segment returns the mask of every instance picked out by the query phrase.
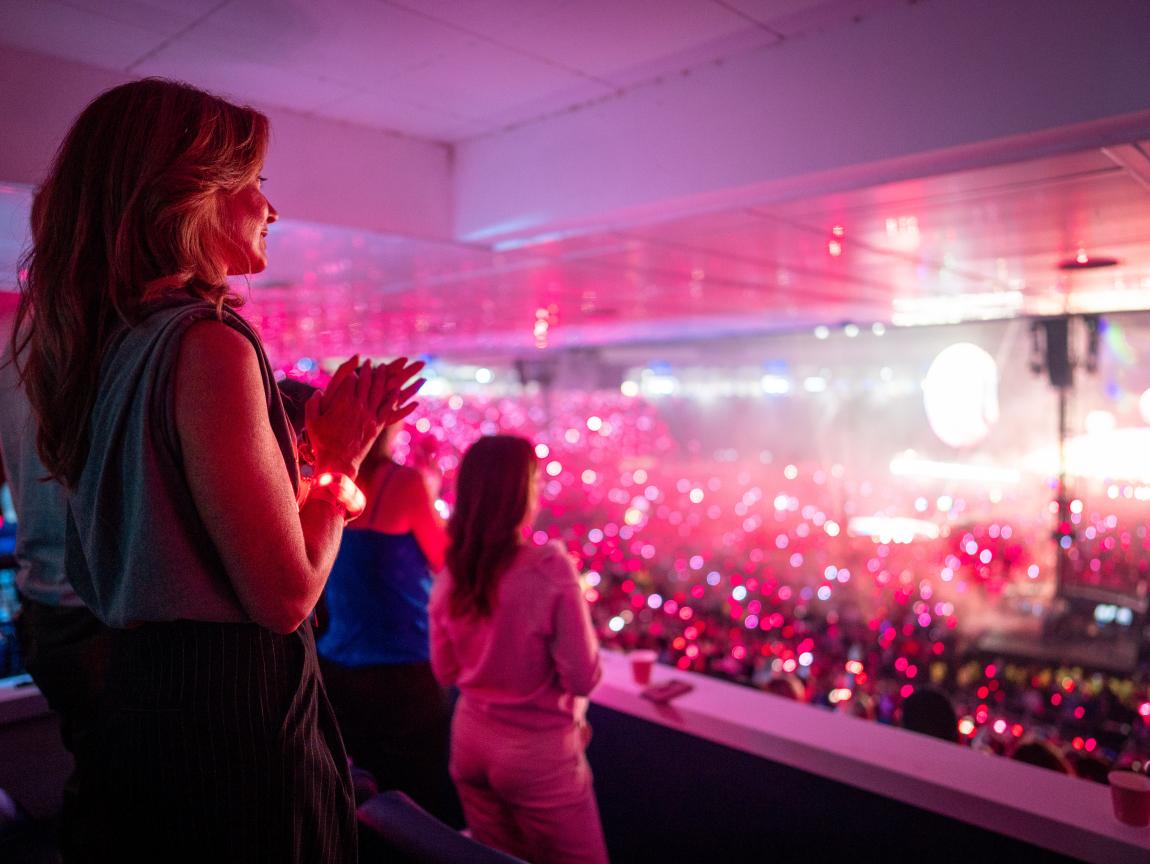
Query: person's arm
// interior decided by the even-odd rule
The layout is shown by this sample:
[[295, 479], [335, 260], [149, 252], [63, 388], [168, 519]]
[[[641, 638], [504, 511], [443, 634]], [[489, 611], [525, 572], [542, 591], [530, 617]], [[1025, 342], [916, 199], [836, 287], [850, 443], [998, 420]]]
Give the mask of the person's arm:
[[441, 518], [434, 508], [428, 491], [419, 473], [413, 470], [402, 470], [399, 477], [398, 492], [403, 498], [411, 530], [432, 571], [438, 571], [443, 569], [448, 538]]
[[578, 696], [587, 696], [598, 683], [602, 675], [599, 653], [599, 643], [592, 624], [588, 607], [578, 580], [578, 575], [568, 556], [556, 550], [555, 557], [547, 562], [561, 571], [559, 592], [555, 604], [551, 655], [556, 667], [561, 688], [566, 692]]
[[[299, 509], [268, 415], [264, 388], [255, 348], [244, 336], [221, 322], [205, 321], [192, 325], [182, 340], [176, 371], [175, 394], [176, 427], [192, 497], [243, 608], [257, 624], [280, 633], [291, 633], [305, 620], [316, 603], [337, 553], [344, 522], [343, 509], [325, 499], [313, 498]], [[319, 417], [318, 429], [311, 429], [319, 469], [354, 475], [380, 428], [400, 411], [412, 388], [400, 392], [393, 375], [366, 366], [357, 375], [354, 358], [333, 376], [329, 397], [309, 403], [309, 421]]]
[[451, 642], [447, 625], [449, 614], [449, 584], [444, 573], [436, 578], [429, 604], [430, 630], [430, 660], [433, 673], [439, 683], [444, 686], [450, 686], [457, 683], [461, 669]]

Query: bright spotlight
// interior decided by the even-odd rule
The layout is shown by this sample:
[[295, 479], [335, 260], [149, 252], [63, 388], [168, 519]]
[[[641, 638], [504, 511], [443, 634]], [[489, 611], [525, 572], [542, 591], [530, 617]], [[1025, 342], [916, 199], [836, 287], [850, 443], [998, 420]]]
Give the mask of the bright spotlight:
[[983, 440], [999, 417], [997, 364], [991, 355], [981, 348], [971, 343], [956, 343], [941, 351], [933, 361], [923, 382], [924, 405], [930, 427], [941, 441], [955, 448], [971, 447]]

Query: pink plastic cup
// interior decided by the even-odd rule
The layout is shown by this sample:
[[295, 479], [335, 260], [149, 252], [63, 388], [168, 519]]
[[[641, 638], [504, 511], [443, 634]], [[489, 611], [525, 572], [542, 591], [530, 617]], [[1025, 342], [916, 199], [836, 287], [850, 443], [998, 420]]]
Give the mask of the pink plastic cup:
[[655, 662], [657, 658], [656, 652], [649, 650], [635, 650], [629, 654], [634, 682], [644, 687], [650, 683]]
[[1117, 819], [1126, 824], [1137, 827], [1143, 827], [1150, 824], [1150, 777], [1131, 771], [1111, 771], [1108, 776], [1114, 813]]

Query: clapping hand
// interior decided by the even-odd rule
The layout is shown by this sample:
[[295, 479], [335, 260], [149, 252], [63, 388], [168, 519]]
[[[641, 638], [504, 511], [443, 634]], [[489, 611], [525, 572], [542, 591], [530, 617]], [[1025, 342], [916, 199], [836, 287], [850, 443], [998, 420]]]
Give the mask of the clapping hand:
[[405, 419], [417, 407], [418, 403], [410, 401], [426, 381], [421, 378], [404, 387], [425, 365], [423, 361], [408, 363], [407, 357], [400, 357], [385, 365], [376, 368], [372, 388], [374, 394], [376, 387], [383, 387], [378, 415], [382, 427], [389, 426]]
[[405, 356], [374, 368], [369, 359], [361, 364], [357, 355], [350, 358], [338, 368], [326, 389], [313, 395], [306, 405], [305, 422], [318, 468], [355, 475], [363, 459], [384, 427], [403, 420], [418, 406], [411, 400], [424, 382], [422, 378], [407, 384], [425, 366], [421, 360], [409, 364]]

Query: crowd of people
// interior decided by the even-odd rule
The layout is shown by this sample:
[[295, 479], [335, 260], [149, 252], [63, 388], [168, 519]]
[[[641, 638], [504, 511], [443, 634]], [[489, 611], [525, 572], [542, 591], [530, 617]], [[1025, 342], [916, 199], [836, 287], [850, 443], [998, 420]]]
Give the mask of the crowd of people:
[[[580, 563], [587, 597], [602, 643], [621, 650], [654, 648], [662, 662], [886, 723], [900, 723], [903, 701], [924, 688], [946, 695], [956, 716], [955, 741], [989, 752], [1007, 754], [1033, 742], [1057, 750], [1098, 780], [1097, 764], [1142, 768], [1150, 761], [1150, 670], [1144, 657], [1129, 673], [1003, 655], [981, 648], [981, 631], [1013, 616], [1032, 624], [1049, 610], [1054, 564], [1045, 506], [1028, 522], [979, 519], [956, 508], [937, 537], [901, 542], [848, 534], [850, 514], [835, 515], [833, 485], [853, 482], [833, 466], [780, 464], [761, 451], [744, 460], [722, 452], [705, 459], [687, 449], [653, 401], [606, 392], [494, 397], [463, 395], [424, 401], [396, 442], [400, 454], [436, 451], [448, 504], [458, 454], [479, 435], [505, 429], [536, 440], [547, 477], [534, 541], [563, 542]], [[1150, 559], [1146, 528], [1107, 498], [1110, 507], [1076, 507], [1077, 555], [1089, 573], [1109, 573], [1112, 588]], [[1124, 625], [1090, 621], [1083, 635], [1106, 640]], [[1112, 553], [1104, 567], [1090, 568], [1096, 551]]]

